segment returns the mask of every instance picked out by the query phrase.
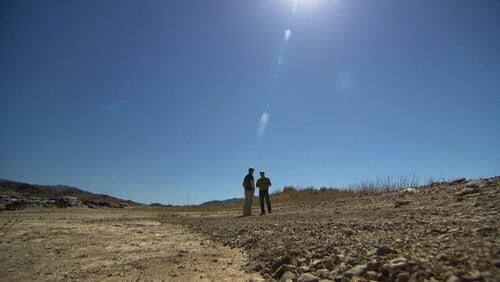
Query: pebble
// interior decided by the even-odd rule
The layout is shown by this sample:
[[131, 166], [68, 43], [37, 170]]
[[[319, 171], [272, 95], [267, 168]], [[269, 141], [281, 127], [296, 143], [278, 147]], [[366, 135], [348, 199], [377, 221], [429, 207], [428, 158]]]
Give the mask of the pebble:
[[488, 185], [484, 182], [479, 180], [471, 180], [473, 181], [469, 181], [465, 186], [469, 188], [483, 188], [487, 186]]
[[492, 264], [493, 264], [498, 268], [500, 268], [500, 259], [494, 259], [493, 261], [492, 259]]
[[364, 282], [368, 281], [364, 278], [359, 276], [355, 276], [351, 278], [351, 281], [354, 282]]
[[276, 279], [279, 279], [283, 275], [285, 271], [284, 269], [284, 265], [282, 265], [276, 270], [275, 271], [271, 276]]
[[353, 267], [344, 273], [344, 274], [346, 277], [359, 276], [365, 273], [367, 269], [367, 265], [365, 264], [361, 264], [363, 265], [357, 265]]
[[391, 260], [388, 266], [391, 271], [393, 272], [397, 270], [403, 270], [407, 268], [408, 267], [408, 263], [406, 259], [406, 258], [401, 257], [399, 258], [398, 258]]
[[311, 268], [317, 268], [321, 265], [323, 261], [319, 259], [316, 259], [312, 261], [310, 265]]
[[277, 259], [272, 263], [271, 268], [271, 272], [275, 272], [281, 265], [285, 264], [289, 264], [291, 260], [288, 254]]
[[303, 273], [311, 271], [310, 270], [309, 266], [308, 266], [302, 265], [304, 266], [300, 266], [297, 268], [297, 272], [299, 273]]
[[461, 276], [461, 280], [464, 282], [469, 282], [478, 281], [482, 279], [482, 275], [481, 273], [477, 271], [473, 271]]
[[325, 269], [320, 269], [315, 272], [315, 275], [321, 278], [328, 278], [330, 274], [329, 270]]
[[319, 278], [309, 273], [304, 273], [306, 274], [302, 274], [297, 280], [297, 282], [319, 282]]
[[369, 251], [367, 255], [370, 256], [376, 255], [381, 256], [385, 256], [385, 255], [397, 253], [397, 251], [387, 246], [380, 246], [380, 247], [373, 249], [370, 251]]
[[253, 277], [249, 279], [248, 282], [265, 282], [266, 280], [262, 278], [258, 277]]
[[369, 280], [379, 280], [379, 274], [376, 272], [371, 270], [366, 272], [365, 277]]
[[372, 260], [367, 263], [367, 269], [370, 270], [374, 271], [378, 271], [381, 265], [382, 265], [380, 261], [376, 260]]
[[298, 278], [297, 277], [293, 272], [287, 271], [281, 276], [280, 282], [284, 282], [288, 280], [294, 281]]
[[326, 259], [324, 262], [324, 267], [329, 270], [331, 271], [336, 268], [334, 267], [336, 266], [334, 261], [332, 260], [334, 259]]
[[452, 275], [448, 277], [446, 281], [447, 282], [461, 282], [462, 280], [458, 277], [454, 275]]
[[396, 282], [407, 282], [409, 280], [410, 276], [408, 272], [401, 272], [401, 274], [400, 272], [396, 278]]

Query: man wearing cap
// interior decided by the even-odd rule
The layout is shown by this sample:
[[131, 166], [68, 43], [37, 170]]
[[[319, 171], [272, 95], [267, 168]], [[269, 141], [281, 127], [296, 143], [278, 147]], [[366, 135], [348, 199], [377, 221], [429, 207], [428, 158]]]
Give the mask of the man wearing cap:
[[255, 184], [253, 174], [254, 170], [253, 166], [248, 169], [248, 173], [245, 177], [242, 184], [244, 188], [245, 192], [245, 198], [243, 215], [246, 216], [250, 216], [251, 214], [253, 200], [254, 196], [255, 188]]
[[261, 214], [259, 215], [264, 215], [265, 213], [264, 204], [264, 200], [266, 201], [267, 209], [270, 214], [271, 212], [271, 206], [269, 194], [269, 187], [272, 185], [270, 179], [265, 176], [265, 173], [262, 169], [260, 172], [260, 177], [257, 181], [256, 185], [259, 189], [259, 198], [260, 202]]

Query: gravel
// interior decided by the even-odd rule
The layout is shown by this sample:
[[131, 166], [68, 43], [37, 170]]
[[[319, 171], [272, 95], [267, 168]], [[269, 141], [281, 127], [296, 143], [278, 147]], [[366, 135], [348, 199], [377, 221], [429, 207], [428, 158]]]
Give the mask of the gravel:
[[[317, 281], [321, 278], [333, 281], [363, 281], [367, 279], [383, 281], [447, 281], [500, 281], [500, 271], [498, 267], [500, 256], [500, 243], [498, 214], [500, 207], [500, 177], [478, 180], [471, 183], [463, 179], [416, 188], [412, 193], [401, 191], [358, 195], [327, 201], [321, 201], [277, 204], [272, 215], [244, 217], [217, 214], [200, 216], [163, 216], [162, 221], [186, 225], [191, 229], [225, 245], [245, 249], [249, 254], [248, 271], [258, 271], [270, 280], [279, 280], [288, 272], [294, 274], [298, 281]], [[406, 203], [396, 207], [394, 203]]]

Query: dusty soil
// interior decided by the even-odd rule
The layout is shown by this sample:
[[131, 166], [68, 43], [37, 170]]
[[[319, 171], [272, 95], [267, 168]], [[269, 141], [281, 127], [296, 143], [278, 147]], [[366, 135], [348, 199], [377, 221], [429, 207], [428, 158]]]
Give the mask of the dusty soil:
[[150, 281], [246, 281], [251, 274], [241, 271], [242, 265], [247, 263], [245, 253], [208, 240], [200, 234], [196, 234], [179, 225], [162, 224], [149, 212], [107, 209], [33, 209], [22, 211], [0, 213], [0, 281], [52, 280], [86, 280], [99, 281], [103, 280]]
[[[250, 260], [246, 269], [258, 271], [268, 280], [297, 281], [317, 281], [321, 278], [332, 281], [364, 281], [368, 280], [393, 281], [500, 281], [500, 238], [499, 234], [500, 178], [474, 182], [460, 181], [453, 183], [444, 183], [425, 188], [394, 192], [361, 195], [330, 201], [320, 201], [282, 205], [275, 208], [272, 215], [244, 217], [236, 217], [240, 213], [206, 215], [194, 214], [181, 216], [170, 213], [163, 214], [162, 222], [181, 224], [227, 246], [243, 248], [250, 254]], [[254, 215], [260, 212], [254, 209]]]
[[500, 224], [498, 215], [500, 210], [500, 178], [478, 181], [461, 181], [405, 191], [358, 195], [325, 201], [313, 201], [279, 204], [275, 206], [272, 215], [240, 217], [240, 209], [221, 212], [195, 212], [178, 209], [33, 209], [22, 211], [0, 213], [0, 281], [47, 280], [123, 280], [214, 281], [278, 280], [285, 281], [401, 281], [500, 281]]

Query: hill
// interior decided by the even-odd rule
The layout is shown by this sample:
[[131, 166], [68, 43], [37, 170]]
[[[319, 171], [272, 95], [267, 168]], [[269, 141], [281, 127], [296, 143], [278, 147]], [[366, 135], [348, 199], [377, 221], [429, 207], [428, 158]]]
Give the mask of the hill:
[[230, 198], [232, 199], [220, 200], [213, 200], [205, 202], [199, 205], [202, 205], [200, 206], [212, 205], [216, 205], [231, 204], [239, 202], [241, 202], [244, 200], [241, 198]]
[[101, 194], [97, 194], [74, 187], [65, 185], [47, 185], [31, 184], [9, 180], [0, 179], [0, 194], [10, 196], [37, 197], [53, 199], [54, 198], [59, 198], [67, 196], [75, 197], [82, 201], [102, 202], [112, 204], [141, 205], [141, 204], [133, 201], [120, 199], [112, 196]]

